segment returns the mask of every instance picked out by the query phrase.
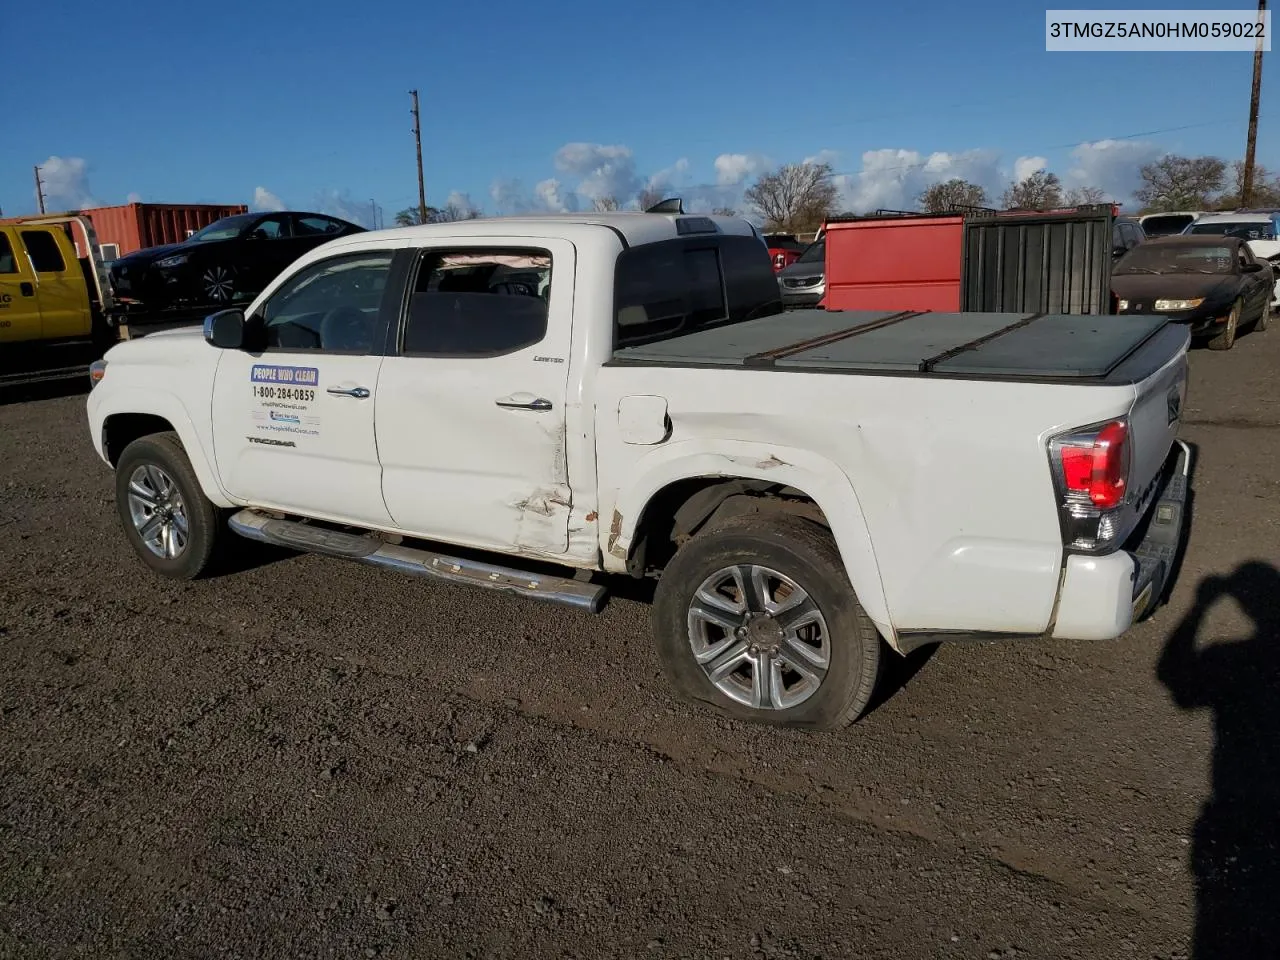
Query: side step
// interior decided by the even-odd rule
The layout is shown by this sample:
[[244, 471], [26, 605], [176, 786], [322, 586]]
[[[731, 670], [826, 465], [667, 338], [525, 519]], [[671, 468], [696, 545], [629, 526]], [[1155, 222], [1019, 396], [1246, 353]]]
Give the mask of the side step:
[[232, 516], [228, 524], [234, 532], [246, 538], [289, 549], [348, 559], [414, 575], [481, 587], [581, 609], [594, 613], [599, 611], [607, 594], [606, 587], [581, 580], [535, 573], [442, 555], [386, 542], [373, 535], [343, 532], [294, 521], [273, 518], [255, 510], [245, 509]]

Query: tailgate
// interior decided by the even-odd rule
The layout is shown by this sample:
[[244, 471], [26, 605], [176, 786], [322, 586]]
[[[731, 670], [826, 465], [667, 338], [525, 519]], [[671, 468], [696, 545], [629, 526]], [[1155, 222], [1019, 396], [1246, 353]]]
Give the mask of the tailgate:
[[1121, 523], [1122, 530], [1131, 530], [1145, 514], [1154, 500], [1169, 453], [1177, 434], [1186, 397], [1188, 366], [1187, 348], [1185, 344], [1175, 355], [1153, 373], [1135, 384], [1135, 398], [1130, 413], [1130, 464], [1128, 487], [1133, 494]]

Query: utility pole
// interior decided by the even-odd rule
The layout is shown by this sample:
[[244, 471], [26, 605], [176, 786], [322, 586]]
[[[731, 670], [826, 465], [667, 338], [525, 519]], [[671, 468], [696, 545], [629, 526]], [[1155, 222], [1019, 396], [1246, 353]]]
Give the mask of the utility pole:
[[[1255, 46], [1250, 113], [1245, 160], [1241, 188], [1240, 206], [1246, 208], [1251, 205], [1254, 184], [1256, 139], [1260, 94], [1263, 47], [1262, 31], [1260, 30]], [[1258, 23], [1263, 21], [1266, 8], [1266, 0], [1258, 0]]]
[[413, 104], [411, 111], [414, 118], [414, 129], [417, 163], [419, 201], [419, 223], [427, 223], [427, 209], [425, 195], [421, 141], [419, 102], [418, 90], [410, 91]]
[[374, 200], [370, 198], [372, 228], [376, 230], [378, 227], [377, 206]]
[[39, 211], [42, 215], [46, 212], [44, 195], [39, 166], [35, 165], [33, 168], [35, 179], [35, 184], [39, 207]]

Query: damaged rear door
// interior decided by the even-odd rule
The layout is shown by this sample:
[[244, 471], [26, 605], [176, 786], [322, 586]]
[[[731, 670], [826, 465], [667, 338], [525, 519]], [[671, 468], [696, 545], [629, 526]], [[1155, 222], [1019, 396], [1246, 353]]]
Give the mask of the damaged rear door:
[[415, 251], [400, 326], [382, 371], [376, 409], [376, 432], [386, 505], [399, 528], [425, 538], [509, 552], [561, 555], [568, 550], [568, 521], [572, 501], [565, 452], [567, 382], [572, 325], [575, 249], [565, 239], [487, 238], [463, 239]]

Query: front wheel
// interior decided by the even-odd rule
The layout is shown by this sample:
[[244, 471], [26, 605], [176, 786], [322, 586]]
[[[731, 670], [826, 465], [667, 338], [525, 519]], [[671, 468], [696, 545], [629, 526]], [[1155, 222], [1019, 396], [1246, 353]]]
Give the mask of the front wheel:
[[208, 566], [222, 533], [217, 508], [204, 496], [193, 469], [175, 433], [161, 433], [134, 440], [125, 448], [116, 467], [116, 495], [117, 507], [129, 541], [139, 556], [153, 571], [172, 579], [194, 579]]
[[1242, 308], [1242, 301], [1238, 298], [1233, 304], [1224, 328], [1221, 333], [1209, 341], [1207, 345], [1209, 349], [1219, 351], [1231, 350], [1235, 342]]
[[1265, 331], [1269, 325], [1270, 319], [1274, 308], [1269, 299], [1263, 307], [1258, 319], [1254, 325], [1254, 330], [1257, 332]]
[[884, 642], [858, 602], [831, 534], [815, 524], [794, 516], [756, 514], [735, 518], [704, 531], [679, 550], [663, 572], [654, 601], [653, 625], [659, 658], [667, 678], [681, 694], [743, 719], [818, 730], [839, 730], [856, 720], [869, 705], [880, 679]]

